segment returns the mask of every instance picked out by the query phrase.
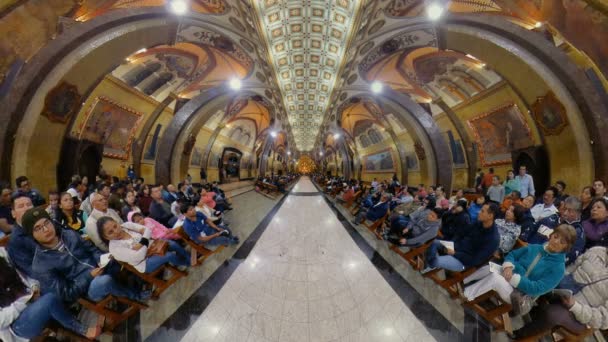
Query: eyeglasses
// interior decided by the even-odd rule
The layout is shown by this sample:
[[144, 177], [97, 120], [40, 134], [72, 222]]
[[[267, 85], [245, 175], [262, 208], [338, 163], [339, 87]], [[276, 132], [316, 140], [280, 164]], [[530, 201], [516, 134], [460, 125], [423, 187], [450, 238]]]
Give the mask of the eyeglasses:
[[35, 225], [33, 228], [33, 232], [39, 232], [43, 230], [44, 228], [53, 229], [54, 227], [53, 223], [50, 220], [46, 219], [45, 220], [42, 224], [38, 225]]

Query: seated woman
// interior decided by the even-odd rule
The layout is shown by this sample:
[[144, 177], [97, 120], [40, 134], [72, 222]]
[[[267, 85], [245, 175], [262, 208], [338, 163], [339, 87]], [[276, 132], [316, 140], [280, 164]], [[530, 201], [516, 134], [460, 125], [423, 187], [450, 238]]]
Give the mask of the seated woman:
[[416, 216], [417, 217], [411, 219], [405, 228], [398, 232], [391, 231], [391, 233], [396, 233], [399, 238], [388, 238], [389, 241], [400, 246], [416, 246], [424, 243], [436, 237], [441, 223], [441, 217], [443, 214], [443, 210], [439, 208], [431, 208], [425, 218]]
[[110, 253], [116, 260], [128, 263], [141, 273], [152, 273], [162, 266], [168, 263], [174, 266], [190, 266], [190, 254], [174, 241], [166, 240], [169, 246], [167, 252], [163, 255], [154, 255], [148, 256], [148, 247], [152, 246], [151, 233], [151, 229], [146, 227], [142, 228], [137, 232], [135, 228], [127, 229], [123, 228], [113, 219], [109, 217], [102, 217], [97, 222], [97, 227], [99, 235], [104, 242], [108, 244]]
[[517, 205], [515, 206], [510, 206], [508, 210], [505, 213], [505, 219], [496, 219], [495, 223], [500, 234], [500, 240], [499, 251], [504, 255], [510, 252], [514, 246], [521, 232], [521, 223], [524, 217], [526, 209], [521, 206]]
[[199, 212], [203, 213], [206, 217], [212, 220], [214, 224], [227, 226], [228, 224], [223, 220], [223, 216], [222, 212], [215, 210], [214, 210], [208, 206], [201, 200], [199, 200], [195, 208], [196, 211]]
[[73, 229], [81, 234], [85, 234], [86, 219], [86, 215], [83, 211], [79, 210], [75, 207], [74, 199], [70, 193], [64, 192], [60, 194], [60, 201], [58, 210], [56, 210], [55, 215], [55, 220], [64, 226]]
[[511, 304], [511, 295], [515, 287], [524, 294], [537, 297], [546, 293], [558, 285], [565, 272], [565, 255], [576, 242], [576, 231], [572, 226], [563, 224], [557, 227], [550, 236], [549, 242], [543, 245], [530, 244], [526, 247], [511, 251], [506, 257], [502, 267], [502, 274], [488, 272], [490, 267], [483, 267], [465, 279], [465, 285], [474, 280], [479, 281], [465, 288], [464, 295], [469, 301], [492, 290], [496, 291], [503, 301]]
[[156, 239], [179, 240], [180, 236], [171, 229], [166, 227], [157, 221], [151, 218], [147, 217], [145, 218], [142, 213], [133, 211], [127, 215], [128, 221], [144, 226], [150, 229], [152, 233], [152, 239]]
[[43, 209], [33, 208], [26, 212], [22, 220], [23, 228], [38, 244], [32, 264], [33, 276], [40, 281], [42, 293], [53, 293], [57, 295], [64, 301], [70, 303], [77, 301], [81, 297], [86, 296], [94, 301], [99, 301], [111, 294], [118, 297], [124, 297], [139, 301], [146, 301], [151, 295], [151, 291], [140, 291], [120, 285], [112, 276], [119, 271], [119, 267], [113, 267], [112, 263], [103, 267], [99, 266], [101, 253], [89, 240], [83, 240], [74, 230], [62, 229], [54, 226], [49, 216]]
[[222, 212], [224, 211], [224, 209], [222, 205], [217, 203], [214, 199], [216, 197], [216, 193], [208, 191], [207, 188], [204, 187], [200, 189], [200, 200], [212, 209]]
[[466, 229], [470, 225], [471, 221], [470, 215], [467, 210], [467, 199], [461, 199], [456, 202], [448, 212], [443, 215], [442, 220], [441, 229], [442, 239], [449, 240], [453, 239], [457, 232], [461, 229]]
[[152, 197], [150, 195], [150, 185], [146, 184], [144, 184], [141, 188], [138, 195], [139, 199], [138, 200], [140, 209], [145, 216], [149, 216], [149, 210], [150, 206], [153, 201]]
[[558, 287], [572, 290], [574, 295], [561, 297], [555, 296], [547, 303], [543, 303], [531, 310], [532, 321], [513, 333], [519, 339], [536, 337], [537, 339], [555, 326], [562, 326], [574, 333], [580, 333], [589, 327], [593, 329], [608, 329], [608, 267], [608, 248], [601, 246], [597, 246], [588, 250], [576, 259], [573, 270], [563, 278]]
[[122, 209], [121, 214], [121, 218], [126, 221], [129, 213], [134, 211], [135, 212], [141, 212], [141, 210], [136, 204], [136, 194], [134, 190], [130, 190], [132, 191], [127, 191], [125, 198], [125, 204]]
[[27, 341], [40, 335], [50, 320], [55, 320], [65, 328], [93, 340], [101, 333], [101, 328], [95, 326], [87, 328], [68, 312], [60, 298], [54, 293], [47, 293], [41, 296], [39, 282], [20, 273], [11, 265], [5, 247], [0, 247], [0, 287], [0, 340], [7, 342], [14, 341]]
[[582, 223], [586, 239], [586, 244], [585, 248], [587, 249], [597, 245], [605, 238], [608, 231], [608, 200], [601, 198], [595, 200], [592, 204], [591, 215], [590, 219], [583, 222]]
[[451, 208], [457, 204], [457, 202], [464, 200], [464, 201], [468, 203], [468, 202], [464, 196], [464, 190], [462, 189], [458, 189], [455, 194], [449, 198], [449, 202], [450, 208]]

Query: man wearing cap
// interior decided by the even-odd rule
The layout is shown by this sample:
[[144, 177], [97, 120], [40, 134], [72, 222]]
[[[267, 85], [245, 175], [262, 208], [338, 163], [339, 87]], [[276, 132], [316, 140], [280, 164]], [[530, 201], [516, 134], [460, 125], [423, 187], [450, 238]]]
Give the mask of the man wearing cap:
[[32, 270], [35, 278], [40, 281], [42, 294], [49, 293], [56, 293], [63, 301], [71, 303], [84, 295], [94, 301], [100, 301], [108, 295], [129, 298], [135, 300], [147, 300], [151, 295], [150, 291], [139, 291], [119, 285], [109, 273], [113, 273], [114, 267], [102, 265], [106, 267], [99, 266], [101, 253], [90, 241], [83, 240], [77, 232], [67, 229], [56, 228], [45, 209], [35, 208], [27, 210], [23, 217], [23, 230], [36, 241], [36, 249], [32, 264]]
[[11, 260], [18, 270], [31, 277], [32, 277], [32, 271], [31, 267], [36, 247], [36, 242], [22, 229], [22, 219], [26, 211], [33, 207], [32, 201], [30, 197], [23, 193], [17, 193], [12, 198], [12, 216], [14, 217], [15, 221], [7, 249]]

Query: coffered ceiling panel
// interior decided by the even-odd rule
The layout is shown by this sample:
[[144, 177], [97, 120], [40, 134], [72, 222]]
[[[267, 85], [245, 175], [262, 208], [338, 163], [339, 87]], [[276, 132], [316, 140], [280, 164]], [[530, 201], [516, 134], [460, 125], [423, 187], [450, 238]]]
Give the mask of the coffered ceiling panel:
[[268, 46], [269, 53], [281, 90], [289, 121], [292, 127], [297, 150], [308, 151], [312, 149], [325, 113], [328, 107], [328, 102], [336, 80], [336, 76], [343, 61], [348, 38], [351, 34], [356, 1], [350, 0], [304, 0], [265, 0], [254, 2]]

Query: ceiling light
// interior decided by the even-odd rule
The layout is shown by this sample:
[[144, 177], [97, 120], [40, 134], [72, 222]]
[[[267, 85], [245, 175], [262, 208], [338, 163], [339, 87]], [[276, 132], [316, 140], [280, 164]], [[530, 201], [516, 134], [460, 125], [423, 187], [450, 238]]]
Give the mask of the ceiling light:
[[273, 138], [277, 136], [277, 133], [275, 131], [271, 131], [270, 134]]
[[334, 139], [336, 139], [340, 138], [341, 134], [340, 136], [340, 133], [336, 133], [333, 135]]
[[137, 51], [136, 52], [135, 54], [145, 53], [147, 50], [146, 48], [143, 48]]
[[543, 23], [541, 22], [536, 22], [534, 26], [535, 28], [539, 28], [543, 26]]
[[427, 6], [427, 15], [429, 19], [433, 20], [437, 20], [442, 16], [444, 9], [444, 7], [437, 3], [433, 3]]
[[240, 79], [236, 78], [232, 78], [229, 83], [230, 87], [235, 90], [239, 90], [241, 87], [241, 83]]
[[323, 152], [319, 152], [319, 155], [322, 156], [323, 156]]
[[374, 81], [371, 86], [371, 88], [372, 92], [376, 93], [380, 93], [382, 89], [382, 83], [378, 81]]
[[186, 1], [184, 0], [174, 0], [170, 2], [170, 7], [173, 13], [177, 14], [178, 15], [182, 15], [186, 13], [188, 9], [188, 5]]

